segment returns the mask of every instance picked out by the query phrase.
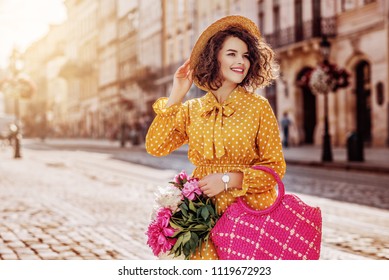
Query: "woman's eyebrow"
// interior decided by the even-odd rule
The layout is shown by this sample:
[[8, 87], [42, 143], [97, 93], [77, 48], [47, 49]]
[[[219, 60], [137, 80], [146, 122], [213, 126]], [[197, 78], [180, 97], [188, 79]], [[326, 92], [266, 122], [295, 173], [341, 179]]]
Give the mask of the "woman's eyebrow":
[[[237, 53], [238, 51], [233, 49], [229, 49], [225, 51], [228, 52], [232, 52]], [[247, 52], [243, 53], [245, 54], [249, 54], [248, 50]]]

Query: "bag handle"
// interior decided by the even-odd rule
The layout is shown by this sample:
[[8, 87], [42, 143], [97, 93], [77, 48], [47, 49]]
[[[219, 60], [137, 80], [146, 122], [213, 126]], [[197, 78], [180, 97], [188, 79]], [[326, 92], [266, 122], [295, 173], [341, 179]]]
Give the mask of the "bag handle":
[[273, 176], [277, 183], [278, 187], [278, 195], [276, 200], [273, 204], [273, 205], [268, 208], [264, 210], [254, 210], [248, 206], [243, 201], [241, 197], [237, 197], [237, 202], [247, 211], [254, 214], [259, 214], [264, 215], [262, 214], [267, 214], [277, 208], [278, 206], [281, 202], [284, 196], [285, 192], [285, 188], [283, 183], [280, 177], [279, 176], [272, 168], [264, 166], [262, 166], [256, 165], [251, 167], [256, 170], [261, 170], [271, 174]]

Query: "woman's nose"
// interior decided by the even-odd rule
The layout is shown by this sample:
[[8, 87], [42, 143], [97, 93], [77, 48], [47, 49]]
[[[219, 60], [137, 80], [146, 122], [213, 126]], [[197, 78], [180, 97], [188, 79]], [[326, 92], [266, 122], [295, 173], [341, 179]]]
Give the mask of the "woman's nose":
[[244, 64], [244, 57], [240, 56], [237, 56], [237, 63], [240, 64]]

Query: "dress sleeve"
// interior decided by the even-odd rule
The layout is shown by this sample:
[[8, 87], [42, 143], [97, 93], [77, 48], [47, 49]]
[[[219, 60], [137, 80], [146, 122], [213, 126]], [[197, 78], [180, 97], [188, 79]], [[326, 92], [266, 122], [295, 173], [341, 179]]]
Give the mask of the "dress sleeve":
[[172, 152], [184, 144], [188, 142], [188, 138], [186, 130], [188, 115], [188, 106], [181, 104], [176, 104], [166, 108], [165, 107], [169, 98], [164, 97], [159, 99], [152, 105], [156, 115], [150, 127], [146, 136], [146, 151], [153, 156], [165, 156]]
[[[256, 139], [256, 143], [259, 154], [259, 158], [253, 165], [257, 165], [266, 166], [272, 168], [280, 177], [282, 179], [286, 170], [286, 165], [282, 149], [280, 134], [277, 120], [270, 105], [266, 99], [260, 118], [260, 124]], [[235, 197], [244, 195], [247, 193], [258, 193], [267, 191], [274, 187], [277, 183], [272, 175], [261, 170], [255, 170], [251, 168], [243, 168], [239, 171], [243, 172], [243, 180], [241, 189], [232, 190], [232, 195]]]

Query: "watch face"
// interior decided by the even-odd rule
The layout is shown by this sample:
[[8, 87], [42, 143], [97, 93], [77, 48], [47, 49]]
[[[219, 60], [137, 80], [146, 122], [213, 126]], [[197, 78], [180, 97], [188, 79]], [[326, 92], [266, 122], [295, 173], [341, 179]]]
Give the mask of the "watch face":
[[222, 176], [222, 181], [226, 183], [228, 183], [230, 179], [230, 177], [226, 174]]

